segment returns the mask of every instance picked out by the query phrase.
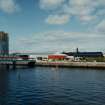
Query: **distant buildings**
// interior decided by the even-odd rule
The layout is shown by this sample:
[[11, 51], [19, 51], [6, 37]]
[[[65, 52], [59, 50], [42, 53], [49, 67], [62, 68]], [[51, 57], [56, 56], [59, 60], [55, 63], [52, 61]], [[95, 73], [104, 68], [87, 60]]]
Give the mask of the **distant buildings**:
[[9, 53], [9, 40], [8, 33], [2, 32], [0, 32], [0, 55], [8, 55]]
[[63, 52], [63, 54], [65, 54], [69, 56], [80, 57], [103, 57], [103, 53], [101, 52], [79, 52], [78, 48], [77, 47], [76, 52]]

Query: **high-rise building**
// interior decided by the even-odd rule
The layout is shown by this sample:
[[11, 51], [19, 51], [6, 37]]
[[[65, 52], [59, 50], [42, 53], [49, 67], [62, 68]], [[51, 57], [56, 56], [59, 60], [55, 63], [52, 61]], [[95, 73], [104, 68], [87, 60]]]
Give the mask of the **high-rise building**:
[[9, 53], [9, 40], [8, 33], [2, 32], [0, 32], [0, 55], [8, 55]]

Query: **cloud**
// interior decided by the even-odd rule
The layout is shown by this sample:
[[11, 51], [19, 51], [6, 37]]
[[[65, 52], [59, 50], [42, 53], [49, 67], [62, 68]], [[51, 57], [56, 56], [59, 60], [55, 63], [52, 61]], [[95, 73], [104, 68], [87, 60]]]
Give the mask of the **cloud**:
[[[31, 52], [49, 52], [66, 51], [72, 51], [76, 49], [76, 47], [79, 47], [81, 50], [86, 51], [99, 51], [104, 50], [104, 41], [105, 39], [102, 34], [100, 37], [98, 34], [93, 33], [89, 33], [73, 32], [67, 32], [59, 30], [60, 31], [51, 31], [36, 33], [34, 35], [24, 38], [24, 37], [20, 39], [17, 39], [15, 42], [15, 44], [17, 40], [17, 44], [16, 46], [19, 46], [18, 50], [22, 51]], [[12, 45], [13, 46], [15, 46], [16, 45]], [[18, 47], [15, 47], [17, 48], [18, 48]]]
[[64, 12], [76, 17], [81, 21], [84, 22], [90, 22], [91, 20], [91, 23], [94, 19], [94, 21], [98, 19], [99, 18], [101, 17], [98, 17], [97, 13], [100, 11], [101, 14], [101, 10], [102, 12], [104, 8], [105, 10], [105, 0], [100, 0], [102, 1], [98, 0], [93, 1], [95, 0], [69, 0], [69, 4], [65, 4], [63, 7], [63, 10]]
[[55, 9], [61, 5], [65, 0], [40, 0], [40, 8], [45, 9], [49, 9], [50, 10]]
[[93, 21], [98, 17], [94, 16], [86, 15], [82, 15], [79, 17], [80, 21], [86, 22], [90, 22]]
[[96, 32], [105, 34], [105, 20], [102, 20], [97, 26], [96, 24], [95, 30]]
[[7, 13], [13, 13], [19, 9], [19, 7], [16, 3], [15, 0], [0, 0], [0, 10], [1, 10]]
[[68, 23], [70, 16], [68, 15], [49, 15], [47, 19], [46, 20], [47, 23], [52, 24], [59, 24], [57, 25]]
[[[91, 23], [95, 22], [93, 23], [98, 22], [96, 21], [100, 19], [100, 15], [102, 19], [103, 17], [104, 19], [105, 14], [104, 9], [105, 11], [105, 0], [40, 0], [40, 5], [41, 9], [45, 10], [49, 10], [50, 12], [49, 16], [48, 17], [52, 16], [50, 15], [54, 15], [67, 14], [71, 16], [69, 17], [76, 17], [76, 20], [77, 18], [80, 22], [81, 20], [81, 23], [87, 23], [89, 22]], [[47, 23], [49, 23], [48, 21]]]

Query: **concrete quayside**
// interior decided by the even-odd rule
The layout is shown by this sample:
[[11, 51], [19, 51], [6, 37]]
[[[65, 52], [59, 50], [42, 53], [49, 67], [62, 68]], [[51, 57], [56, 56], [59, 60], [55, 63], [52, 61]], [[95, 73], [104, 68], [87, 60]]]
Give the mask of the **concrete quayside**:
[[6, 65], [9, 69], [9, 66], [13, 66], [13, 68], [17, 68], [15, 67], [19, 66], [34, 67], [64, 67], [73, 68], [71, 67], [80, 68], [105, 68], [105, 62], [80, 62], [68, 61], [70, 62], [66, 61], [63, 62], [57, 61], [52, 62], [48, 61], [40, 61], [36, 62], [35, 60], [17, 60], [15, 61], [0, 61], [0, 65]]
[[35, 66], [48, 67], [70, 67], [68, 68], [73, 67], [79, 68], [77, 67], [84, 68], [105, 68], [105, 62], [46, 62], [40, 61], [42, 62], [37, 62], [36, 61]]

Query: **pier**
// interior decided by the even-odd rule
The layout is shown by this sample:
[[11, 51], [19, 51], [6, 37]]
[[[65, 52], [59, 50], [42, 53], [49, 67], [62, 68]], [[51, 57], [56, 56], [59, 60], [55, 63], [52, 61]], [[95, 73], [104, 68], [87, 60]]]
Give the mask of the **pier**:
[[0, 65], [8, 66], [7, 67], [8, 69], [11, 65], [14, 69], [18, 66], [22, 66], [33, 67], [35, 66], [35, 60], [31, 59], [20, 59], [16, 57], [0, 57]]

